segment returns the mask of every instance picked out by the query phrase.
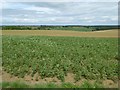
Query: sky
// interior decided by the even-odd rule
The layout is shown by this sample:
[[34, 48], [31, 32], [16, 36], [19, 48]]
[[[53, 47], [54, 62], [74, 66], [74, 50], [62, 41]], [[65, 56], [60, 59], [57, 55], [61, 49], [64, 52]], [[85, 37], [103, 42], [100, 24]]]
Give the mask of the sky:
[[9, 2], [5, 1], [7, 2], [2, 2], [2, 7], [0, 8], [2, 11], [2, 15], [0, 16], [2, 19], [2, 21], [1, 21], [3, 25], [117, 25], [118, 23], [118, 2]]

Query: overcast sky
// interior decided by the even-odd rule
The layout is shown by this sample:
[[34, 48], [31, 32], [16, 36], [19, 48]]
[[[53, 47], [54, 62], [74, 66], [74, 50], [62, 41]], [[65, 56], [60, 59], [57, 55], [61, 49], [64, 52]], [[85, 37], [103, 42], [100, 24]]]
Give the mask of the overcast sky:
[[116, 2], [5, 2], [3, 3], [2, 4], [2, 23], [4, 24], [11, 25], [15, 24], [20, 25], [47, 25], [51, 24], [56, 25], [66, 25], [70, 24], [79, 25], [117, 25], [118, 23], [117, 18], [118, 20], [118, 3]]

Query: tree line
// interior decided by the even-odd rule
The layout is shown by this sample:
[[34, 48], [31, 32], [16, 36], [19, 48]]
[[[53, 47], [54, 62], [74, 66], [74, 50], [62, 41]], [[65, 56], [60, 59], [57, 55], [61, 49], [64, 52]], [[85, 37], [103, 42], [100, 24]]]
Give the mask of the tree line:
[[115, 29], [119, 29], [119, 27], [117, 26], [83, 26], [75, 25], [77, 26], [72, 25], [66, 26], [52, 26], [42, 25], [40, 26], [0, 26], [1, 29], [2, 27], [2, 30], [67, 30], [72, 29], [70, 30], [74, 29], [72, 30], [77, 29], [79, 29], [80, 30], [84, 28], [90, 30], [95, 31], [104, 30]]

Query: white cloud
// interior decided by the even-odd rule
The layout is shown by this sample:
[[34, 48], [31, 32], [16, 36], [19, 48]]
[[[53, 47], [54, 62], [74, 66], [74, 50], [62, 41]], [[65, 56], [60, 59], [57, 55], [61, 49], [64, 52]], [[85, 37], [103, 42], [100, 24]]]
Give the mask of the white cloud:
[[102, 16], [103, 19], [108, 19], [113, 21], [117, 21], [118, 20], [118, 16]]
[[102, 20], [96, 20], [99, 22], [106, 22], [108, 21], [104, 19]]
[[58, 14], [62, 12], [58, 11], [57, 11], [53, 9], [45, 7], [37, 7], [34, 6], [30, 7], [24, 8], [24, 10], [32, 10], [38, 12], [36, 13], [40, 12], [38, 13], [42, 12], [40, 13], [50, 14], [57, 13]]
[[110, 18], [110, 16], [102, 16], [102, 18], [107, 19], [105, 18]]
[[22, 16], [27, 17], [30, 15], [25, 14]]
[[48, 2], [49, 3], [41, 2], [37, 3], [33, 2], [35, 3], [5, 3], [4, 6], [3, 11], [4, 23], [14, 24], [18, 23], [23, 24], [30, 24], [28, 23], [39, 24], [43, 23], [46, 24], [50, 23], [57, 24], [77, 24], [116, 24], [118, 12], [117, 14], [117, 3], [106, 3], [101, 2], [101, 3], [96, 2], [92, 3], [74, 3], [76, 2], [68, 3], [55, 3], [57, 2], [52, 3]]
[[94, 22], [91, 20], [86, 21], [89, 23], [90, 23]]
[[83, 20], [94, 20], [96, 18], [92, 16], [90, 17], [83, 17]]
[[111, 18], [112, 21], [117, 21], [118, 19], [118, 17], [116, 16], [112, 17]]
[[9, 22], [14, 22], [19, 23], [17, 22], [22, 23], [36, 23], [40, 21], [36, 19], [24, 18], [11, 18], [13, 19], [9, 18], [3, 18], [4, 21]]
[[0, 9], [2, 9], [2, 2], [0, 2]]

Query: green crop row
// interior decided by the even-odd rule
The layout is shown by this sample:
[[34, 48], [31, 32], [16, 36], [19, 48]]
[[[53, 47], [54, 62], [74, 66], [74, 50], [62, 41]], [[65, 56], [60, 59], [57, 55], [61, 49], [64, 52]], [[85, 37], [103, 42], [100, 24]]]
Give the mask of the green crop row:
[[37, 73], [43, 78], [48, 77], [52, 77], [57, 76], [57, 78], [63, 81], [64, 81], [64, 77], [70, 72], [75, 74], [75, 77], [74, 77], [76, 81], [80, 80], [81, 78], [90, 79], [117, 79], [118, 69], [118, 40], [115, 38], [90, 38], [70, 37], [63, 37], [35, 36], [3, 36], [2, 41], [2, 60], [3, 70], [4, 70], [11, 74], [20, 77], [24, 77], [27, 73], [27, 75], [31, 75], [33, 77], [35, 73]]

